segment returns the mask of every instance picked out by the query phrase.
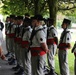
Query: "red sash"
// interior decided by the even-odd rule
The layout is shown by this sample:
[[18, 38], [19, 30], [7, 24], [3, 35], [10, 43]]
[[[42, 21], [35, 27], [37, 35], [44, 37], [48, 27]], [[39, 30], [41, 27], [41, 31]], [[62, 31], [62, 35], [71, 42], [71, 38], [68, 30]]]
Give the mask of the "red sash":
[[28, 48], [26, 47], [30, 44], [29, 43], [28, 41], [21, 41], [21, 46], [24, 48]]
[[31, 54], [32, 56], [36, 56], [40, 55], [41, 56], [47, 53], [40, 47], [31, 47], [30, 50], [31, 50]]
[[51, 39], [47, 39], [47, 44], [49, 45], [56, 44], [56, 41], [55, 43], [54, 38], [49, 38]]

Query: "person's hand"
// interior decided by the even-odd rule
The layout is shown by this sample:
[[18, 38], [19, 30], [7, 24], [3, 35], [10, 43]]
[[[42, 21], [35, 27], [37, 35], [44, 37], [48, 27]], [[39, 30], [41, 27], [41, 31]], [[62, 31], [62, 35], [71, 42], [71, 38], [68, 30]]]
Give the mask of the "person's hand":
[[46, 49], [46, 53], [49, 53], [50, 52], [49, 48], [47, 51]]
[[3, 54], [1, 57], [2, 60], [5, 60], [6, 58]]

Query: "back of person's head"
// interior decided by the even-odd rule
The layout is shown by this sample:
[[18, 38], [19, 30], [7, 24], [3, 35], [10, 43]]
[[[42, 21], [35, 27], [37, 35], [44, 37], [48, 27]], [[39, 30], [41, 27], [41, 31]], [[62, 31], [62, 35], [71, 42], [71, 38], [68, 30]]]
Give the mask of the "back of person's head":
[[51, 26], [52, 25], [54, 24], [54, 19], [52, 18], [48, 18], [47, 20]]
[[40, 14], [38, 14], [34, 16], [35, 19], [39, 21], [43, 21], [44, 19], [42, 15]]
[[25, 18], [30, 18], [30, 17], [29, 13], [25, 13]]
[[25, 26], [26, 27], [31, 25], [31, 19], [27, 18], [25, 18], [23, 22], [23, 26], [24, 24]]

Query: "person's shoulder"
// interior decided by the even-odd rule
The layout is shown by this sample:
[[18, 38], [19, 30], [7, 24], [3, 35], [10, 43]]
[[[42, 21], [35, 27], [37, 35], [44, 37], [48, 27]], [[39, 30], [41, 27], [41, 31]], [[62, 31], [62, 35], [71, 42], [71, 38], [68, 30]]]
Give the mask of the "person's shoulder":
[[44, 30], [42, 29], [38, 31], [37, 34], [39, 36], [44, 36], [45, 34]]
[[1, 23], [3, 24], [3, 22], [0, 22]]
[[2, 21], [1, 24], [2, 25], [4, 25]]

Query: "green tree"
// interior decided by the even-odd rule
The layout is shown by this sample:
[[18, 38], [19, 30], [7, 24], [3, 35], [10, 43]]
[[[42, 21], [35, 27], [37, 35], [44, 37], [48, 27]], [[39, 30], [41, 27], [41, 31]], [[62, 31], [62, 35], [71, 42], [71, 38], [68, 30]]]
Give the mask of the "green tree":
[[[53, 18], [55, 20], [55, 23], [56, 23], [56, 15], [57, 15], [57, 12], [58, 10], [57, 10], [59, 8], [57, 7], [58, 0], [47, 0], [48, 6], [49, 7], [49, 14], [50, 14], [50, 18]], [[55, 24], [56, 25], [56, 24]]]
[[4, 4], [2, 8], [3, 8], [3, 14], [11, 14], [20, 15], [24, 14], [25, 11], [24, 8], [25, 10], [23, 2], [20, 0], [11, 0], [13, 1], [9, 0], [5, 1], [3, 0], [2, 3]]
[[42, 14], [45, 9], [46, 1], [47, 0], [11, 0], [13, 1], [9, 0], [1, 0], [3, 4], [2, 9], [3, 7], [3, 14], [13, 14], [13, 13], [18, 15], [19, 13], [21, 15], [26, 13], [27, 12], [33, 15], [36, 14]]
[[71, 13], [74, 12], [76, 12], [75, 10], [76, 6], [76, 0], [1, 0], [3, 5], [2, 7], [3, 11], [2, 9], [3, 14], [8, 14], [8, 15], [12, 14], [19, 15], [23, 15], [27, 12], [31, 14], [31, 15], [40, 14], [45, 15], [49, 15], [49, 17], [54, 19], [56, 24], [56, 16], [58, 11], [59, 11], [66, 15], [74, 15], [75, 17], [75, 13]]

